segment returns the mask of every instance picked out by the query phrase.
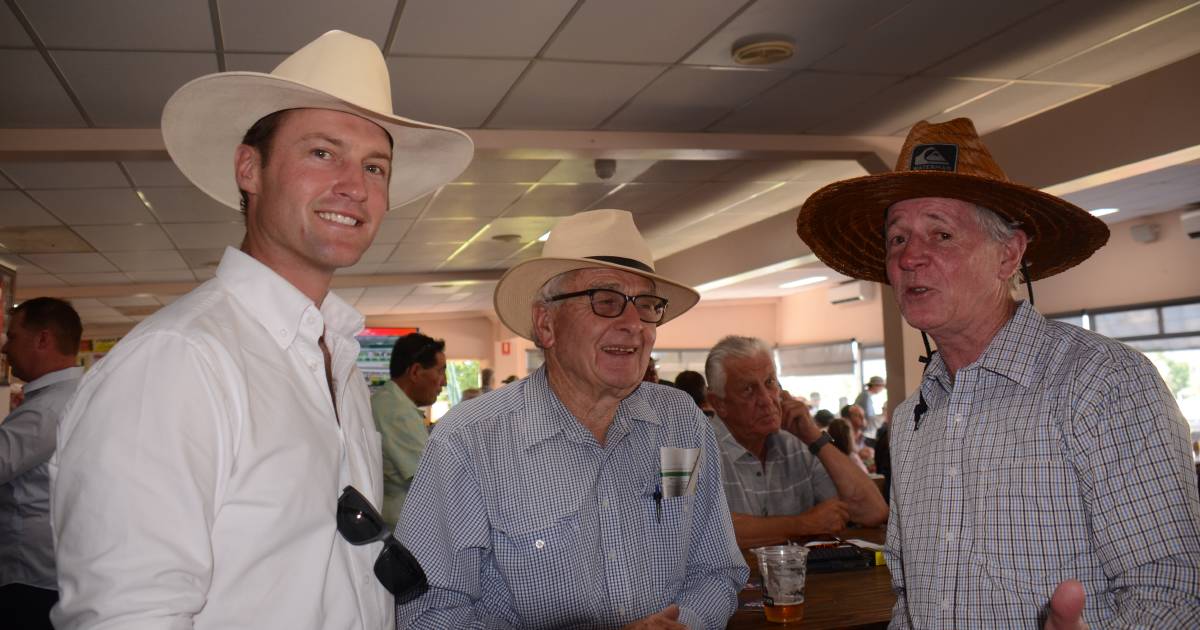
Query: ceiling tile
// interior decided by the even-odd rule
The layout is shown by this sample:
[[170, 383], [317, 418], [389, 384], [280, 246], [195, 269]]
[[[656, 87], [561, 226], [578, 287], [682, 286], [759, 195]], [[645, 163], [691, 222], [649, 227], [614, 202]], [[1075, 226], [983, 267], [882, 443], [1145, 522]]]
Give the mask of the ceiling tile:
[[159, 226], [154, 224], [106, 226], [80, 226], [73, 228], [98, 251], [106, 254], [110, 252], [128, 252], [173, 249], [173, 245]]
[[171, 160], [154, 160], [152, 161], [126, 161], [122, 163], [130, 175], [135, 185], [140, 188], [157, 187], [187, 187], [192, 185]]
[[661, 160], [645, 171], [637, 178], [636, 182], [657, 183], [688, 183], [708, 181], [741, 165], [742, 161], [732, 160]]
[[397, 246], [394, 244], [373, 244], [367, 248], [359, 259], [358, 264], [378, 264], [386, 261]]
[[165, 225], [164, 228], [180, 250], [189, 249], [201, 249], [222, 248], [226, 246], [238, 247], [245, 236], [245, 229], [242, 223], [182, 223]]
[[6, 227], [0, 228], [0, 241], [7, 250], [20, 253], [35, 252], [39, 253], [92, 252], [93, 248], [73, 231], [65, 226], [43, 227], [31, 226], [29, 227]]
[[527, 61], [481, 59], [403, 58], [392, 57], [387, 60], [392, 82], [394, 110], [401, 115], [432, 123], [465, 128], [479, 128], [528, 64]]
[[504, 217], [494, 220], [480, 236], [480, 240], [494, 240], [497, 235], [517, 235], [516, 242], [526, 244], [539, 238], [553, 227], [558, 221], [558, 217], [530, 216], [521, 217]]
[[791, 58], [777, 64], [773, 67], [796, 69], [803, 68], [840, 47], [850, 38], [866, 32], [872, 25], [904, 5], [907, 0], [757, 0], [687, 58], [686, 63], [693, 65], [734, 66], [731, 52], [737, 43], [760, 34], [781, 35], [795, 43], [795, 53]]
[[1144, 0], [1137, 2], [1122, 0], [1069, 0], [1060, 3], [989, 38], [929, 70], [927, 74], [1013, 79], [1022, 78], [1181, 7], [1188, 0]]
[[23, 288], [36, 288], [66, 286], [65, 282], [56, 276], [49, 274], [23, 274], [20, 278], [20, 283]]
[[462, 243], [469, 239], [489, 223], [490, 219], [465, 218], [423, 219], [417, 222], [403, 239], [406, 244], [423, 243]]
[[575, 3], [575, 0], [490, 0], [484, 3], [473, 0], [406, 0], [392, 47], [388, 54], [413, 54], [426, 55], [531, 57], [539, 51]]
[[180, 270], [178, 271], [126, 271], [125, 275], [129, 277], [134, 282], [156, 283], [157, 282], [196, 282], [196, 276], [193, 276], [191, 271]]
[[[440, 262], [460, 248], [461, 243], [453, 243], [451, 244], [408, 244], [395, 250], [388, 261], [408, 264], [415, 261], [426, 261], [433, 260]], [[406, 273], [407, 269], [392, 271], [398, 273]]]
[[373, 242], [381, 244], [390, 243], [398, 243], [404, 238], [414, 222], [414, 219], [399, 218], [393, 219], [389, 216], [382, 223], [377, 233]]
[[1034, 80], [1115, 84], [1188, 57], [1200, 53], [1200, 6], [1193, 5], [1190, 9], [1108, 43], [1086, 53], [1030, 75]]
[[417, 218], [424, 210], [430, 201], [435, 197], [435, 193], [430, 193], [404, 205], [390, 210], [387, 214], [388, 219], [403, 218]]
[[718, 176], [715, 181], [731, 182], [736, 181], [766, 181], [775, 182], [788, 181], [803, 176], [809, 168], [809, 162], [804, 160], [747, 160], [737, 167]]
[[[974, 43], [1043, 8], [1057, 0], [1010, 0], [1003, 2], [947, 2], [936, 0], [915, 0], [876, 23], [866, 32], [852, 39], [844, 46], [813, 64], [811, 69], [838, 72], [900, 74], [913, 74], [952, 56]], [[955, 28], [947, 29], [945, 24], [953, 24]]]
[[911, 126], [921, 120], [926, 120], [979, 95], [1002, 86], [1002, 82], [978, 80], [950, 79], [916, 76], [887, 88], [867, 101], [849, 109], [846, 113], [811, 129], [811, 133], [862, 135], [893, 135], [906, 133]]
[[374, 41], [378, 45], [382, 45], [392, 20], [396, 5], [395, 1], [373, 0], [344, 0], [340, 2], [329, 2], [322, 0], [257, 0], [250, 2], [235, 0], [218, 0], [225, 49], [233, 51], [282, 52], [289, 53], [298, 49], [330, 29], [340, 29]]
[[203, 282], [212, 279], [215, 275], [215, 268], [213, 269], [195, 269], [191, 272], [195, 277], [197, 281]]
[[683, 11], [676, 0], [606, 0], [584, 3], [559, 33], [545, 53], [548, 58], [579, 60], [674, 63], [693, 48], [746, 2], [742, 0], [692, 0]]
[[188, 270], [188, 265], [176, 250], [168, 251], [143, 251], [105, 252], [105, 256], [123, 272], [148, 272], [159, 271]]
[[130, 284], [129, 278], [121, 273], [93, 273], [62, 273], [58, 276], [65, 281], [68, 285], [77, 286], [89, 286], [115, 284]]
[[141, 190], [161, 223], [214, 222], [235, 222], [243, 220], [243, 214], [220, 203], [194, 187], [149, 188]]
[[793, 181], [781, 184], [777, 184], [760, 191], [756, 195], [728, 208], [725, 214], [753, 214], [765, 216], [772, 216], [785, 212], [796, 210], [814, 192], [827, 182], [799, 181]]
[[9, 226], [41, 226], [60, 225], [60, 221], [47, 212], [22, 192], [13, 190], [1, 190], [0, 195], [0, 225]]
[[535, 160], [505, 159], [497, 160], [481, 159], [476, 157], [467, 168], [455, 181], [460, 182], [487, 183], [531, 183], [539, 181], [543, 176], [557, 164], [559, 160]]
[[635, 99], [603, 125], [605, 129], [664, 131], [699, 131], [737, 107], [749, 101], [787, 76], [785, 72], [733, 70], [687, 67], [674, 67], [633, 98]]
[[408, 284], [400, 284], [398, 285], [376, 286], [368, 287], [363, 291], [359, 298], [361, 300], [399, 300], [411, 294], [414, 290], [414, 285]]
[[900, 77], [881, 75], [863, 75], [824, 73], [801, 71], [710, 126], [709, 131], [772, 133], [798, 133], [831, 119], [886, 87], [899, 81]]
[[31, 196], [65, 222], [71, 225], [92, 225], [154, 223], [154, 218], [131, 188], [121, 189], [36, 190], [28, 191]]
[[21, 3], [23, 11], [46, 46], [50, 48], [169, 50], [211, 50], [214, 46], [208, 3], [204, 0], [175, 0], [171, 2], [146, 2], [142, 0], [106, 0], [102, 2], [79, 2], [75, 0], [35, 0]]
[[604, 184], [543, 184], [537, 186], [509, 208], [505, 213], [506, 217], [521, 216], [564, 216], [576, 213], [590, 207], [606, 195], [615, 186]]
[[331, 289], [331, 292], [352, 306], [358, 298], [362, 295], [365, 290], [363, 287], [352, 287], [348, 288], [337, 288]]
[[0, 85], [5, 85], [4, 98], [0, 99], [0, 117], [5, 127], [30, 128], [84, 127], [85, 122], [58, 80], [38, 52], [31, 50], [0, 50]]
[[445, 257], [438, 258], [416, 258], [410, 259], [394, 260], [380, 264], [377, 270], [377, 274], [396, 274], [425, 273], [435, 271]]
[[652, 211], [661, 207], [670, 207], [670, 202], [690, 190], [693, 185], [689, 183], [638, 183], [634, 182], [623, 186], [600, 201], [599, 205], [619, 209], [627, 210], [635, 214]]
[[719, 183], [705, 183], [693, 186], [689, 192], [672, 202], [679, 220], [686, 222], [693, 222], [697, 216], [723, 212], [738, 204], [745, 202], [755, 195], [765, 192], [776, 184], [769, 182], [723, 182]]
[[545, 183], [602, 183], [615, 184], [632, 181], [653, 164], [655, 160], [641, 160], [625, 159], [615, 160], [615, 170], [611, 176], [602, 178], [596, 174], [596, 160], [590, 159], [582, 160], [562, 160], [552, 169], [544, 175], [541, 181]]
[[0, 46], [7, 47], [12, 47], [31, 48], [33, 44], [28, 35], [12, 13], [8, 10], [0, 10]]
[[19, 186], [28, 189], [124, 188], [128, 188], [129, 182], [121, 171], [116, 162], [89, 162], [74, 161], [70, 162], [8, 162], [0, 163], [0, 169]]
[[159, 127], [164, 104], [173, 92], [191, 79], [218, 71], [215, 54], [195, 53], [64, 51], [53, 51], [52, 54], [92, 120], [100, 127]]
[[192, 269], [215, 269], [218, 265], [225, 252], [224, 248], [207, 248], [203, 249], [180, 249], [179, 253], [186, 262], [188, 267]]
[[522, 184], [450, 184], [443, 187], [424, 216], [428, 218], [469, 217], [497, 217], [530, 187]]
[[0, 254], [0, 262], [17, 270], [22, 277], [27, 273], [44, 273], [44, 271], [25, 259], [19, 256], [11, 254]]
[[539, 61], [534, 63], [497, 112], [487, 127], [529, 129], [592, 129], [664, 70], [664, 66], [550, 62]]
[[113, 308], [145, 306], [161, 307], [160, 302], [150, 295], [130, 295], [132, 296], [109, 297], [99, 298], [100, 302], [105, 305]]
[[378, 272], [379, 263], [375, 263], [365, 262], [361, 261], [351, 266], [338, 268], [333, 272], [338, 276], [345, 276], [352, 275], [356, 276], [363, 275], [372, 275]]
[[986, 134], [1019, 120], [1085, 95], [1100, 88], [1093, 88], [1073, 85], [1014, 83], [972, 101], [963, 106], [930, 118], [929, 122], [943, 122], [960, 117], [971, 118], [979, 134]]
[[246, 71], [268, 73], [272, 71], [290, 55], [278, 53], [235, 53], [225, 52], [226, 67], [228, 71]]
[[94, 272], [115, 272], [119, 271], [106, 258], [96, 253], [45, 253], [41, 254], [25, 254], [25, 258], [34, 264], [50, 273], [59, 274], [64, 274]]

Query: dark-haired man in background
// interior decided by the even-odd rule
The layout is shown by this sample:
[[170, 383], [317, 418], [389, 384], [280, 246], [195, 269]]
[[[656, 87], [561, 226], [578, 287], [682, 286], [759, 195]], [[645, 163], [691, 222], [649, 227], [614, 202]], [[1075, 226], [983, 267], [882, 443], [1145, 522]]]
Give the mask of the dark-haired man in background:
[[82, 328], [79, 316], [67, 301], [41, 296], [24, 302], [13, 310], [3, 351], [8, 358], [14, 375], [26, 382], [23, 401], [0, 424], [0, 621], [4, 627], [31, 628], [50, 628], [49, 611], [58, 598], [49, 511], [49, 460], [55, 449], [57, 428], [67, 402], [75, 391], [82, 373], [76, 362]]
[[394, 344], [389, 367], [391, 379], [372, 396], [371, 403], [373, 418], [382, 438], [384, 490], [383, 517], [394, 528], [399, 518], [403, 504], [428, 438], [425, 422], [425, 414], [418, 408], [432, 405], [446, 383], [445, 341], [433, 339], [420, 333], [412, 333], [398, 339]]

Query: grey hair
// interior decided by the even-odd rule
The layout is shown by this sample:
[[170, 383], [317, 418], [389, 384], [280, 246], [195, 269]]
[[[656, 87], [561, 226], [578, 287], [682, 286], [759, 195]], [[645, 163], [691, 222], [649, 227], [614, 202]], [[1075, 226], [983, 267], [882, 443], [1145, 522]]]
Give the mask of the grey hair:
[[[531, 300], [530, 309], [535, 308], [539, 305], [548, 310], [552, 310], [558, 307], [562, 302], [552, 301], [552, 297], [563, 292], [563, 288], [577, 270], [571, 270], [554, 276], [544, 283]], [[545, 349], [538, 335], [536, 325], [532, 325], [530, 337], [538, 349]]]
[[[995, 242], [1004, 244], [1014, 237], [1016, 231], [1020, 229], [1019, 225], [1006, 220], [996, 212], [978, 204], [972, 204], [975, 211], [974, 215], [978, 224], [987, 236]], [[1019, 265], [1008, 279], [1009, 291], [1014, 292], [1018, 289], [1021, 277], [1021, 269]]]
[[705, 361], [705, 370], [710, 392], [723, 399], [726, 394], [725, 389], [726, 383], [725, 362], [730, 359], [746, 359], [764, 355], [771, 358], [771, 349], [763, 340], [753, 337], [731, 335], [725, 337], [712, 347]]

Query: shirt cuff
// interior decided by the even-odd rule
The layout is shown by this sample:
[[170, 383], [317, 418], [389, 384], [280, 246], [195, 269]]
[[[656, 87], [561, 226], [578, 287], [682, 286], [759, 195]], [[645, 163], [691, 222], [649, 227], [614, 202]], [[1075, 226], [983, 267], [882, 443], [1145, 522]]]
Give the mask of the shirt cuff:
[[702, 617], [696, 611], [686, 608], [681, 607], [678, 622], [683, 624], [690, 630], [704, 630], [706, 626]]

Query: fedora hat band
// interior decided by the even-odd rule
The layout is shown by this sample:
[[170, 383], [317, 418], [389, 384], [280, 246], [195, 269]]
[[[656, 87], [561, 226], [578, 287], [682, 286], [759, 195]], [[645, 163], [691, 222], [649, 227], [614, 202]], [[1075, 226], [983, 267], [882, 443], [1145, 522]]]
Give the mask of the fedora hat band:
[[595, 260], [609, 263], [632, 268], [648, 273], [655, 273], [654, 269], [643, 262], [628, 258], [616, 256], [585, 256], [586, 259]]

